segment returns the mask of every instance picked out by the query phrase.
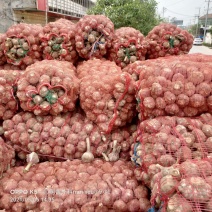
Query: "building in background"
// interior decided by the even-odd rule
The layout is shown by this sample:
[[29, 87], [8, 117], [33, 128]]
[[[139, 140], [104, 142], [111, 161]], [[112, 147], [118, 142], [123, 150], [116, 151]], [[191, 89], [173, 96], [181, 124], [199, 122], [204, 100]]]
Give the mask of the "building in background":
[[183, 25], [183, 20], [180, 20], [175, 17], [174, 17], [170, 19], [170, 17], [169, 15], [168, 21], [169, 23], [177, 26], [178, 27], [182, 29], [186, 29], [186, 26]]
[[173, 17], [170, 21], [171, 24], [178, 26], [182, 26], [183, 24], [183, 20], [178, 20], [178, 19], [174, 17], [174, 19]]
[[[208, 14], [207, 19], [207, 24], [204, 22], [206, 22], [206, 15], [202, 16], [199, 18], [200, 32], [200, 36], [203, 40], [204, 33], [205, 28], [206, 30], [205, 43], [209, 43], [210, 44], [212, 43], [212, 39], [211, 32], [210, 32], [212, 29], [212, 14]], [[204, 25], [206, 24], [206, 26]]]
[[87, 10], [95, 4], [93, 0], [0, 0], [0, 16], [1, 20], [0, 25], [0, 33], [4, 33], [11, 25], [23, 22], [33, 24], [40, 24], [44, 25], [48, 22], [54, 21], [60, 18], [64, 18], [76, 22], [83, 16], [85, 15]]

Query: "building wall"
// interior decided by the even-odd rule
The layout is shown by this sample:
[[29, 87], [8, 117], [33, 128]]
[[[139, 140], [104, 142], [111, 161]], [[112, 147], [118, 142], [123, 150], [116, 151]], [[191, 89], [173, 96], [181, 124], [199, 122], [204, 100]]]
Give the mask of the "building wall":
[[[207, 22], [207, 26], [211, 26], [212, 24], [212, 19], [210, 18], [208, 18]], [[200, 20], [202, 19], [199, 20], [200, 25], [205, 26], [205, 19]]]
[[[14, 19], [18, 22], [22, 22], [30, 24], [40, 24], [44, 26], [46, 23], [46, 17], [44, 12], [33, 12], [18, 10], [14, 10]], [[55, 21], [55, 18], [53, 17], [48, 17], [48, 22]]]
[[[14, 18], [17, 22], [21, 22], [29, 24], [41, 24], [43, 27], [46, 23], [46, 16], [45, 12], [39, 11], [28, 11], [18, 10], [14, 10]], [[52, 22], [58, 20], [56, 19], [62, 18], [62, 16], [60, 17], [56, 16], [52, 16], [48, 15], [47, 20], [48, 18], [48, 22]], [[75, 23], [79, 20], [70, 20]]]
[[32, 8], [36, 9], [37, 8], [36, 4], [36, 0], [12, 0], [11, 3], [12, 8], [20, 8], [18, 9], [23, 8]]
[[85, 7], [78, 3], [80, 2], [76, 2], [69, 0], [61, 0], [63, 1], [48, 0], [48, 3], [49, 11], [55, 12], [59, 12], [63, 14], [72, 15], [77, 17], [81, 17], [86, 14], [86, 7]]
[[13, 8], [36, 8], [36, 0], [0, 0], [0, 16], [1, 20], [0, 25], [0, 33], [3, 33], [7, 31], [7, 30], [11, 25], [19, 23], [21, 20], [18, 15], [17, 18], [13, 11]]
[[5, 33], [9, 26], [10, 26], [14, 23], [13, 12], [11, 8], [11, 0], [0, 0], [0, 20], [1, 18], [0, 25], [0, 33]]
[[[5, 33], [10, 26], [21, 22], [36, 24], [38, 23], [43, 25], [46, 23], [45, 12], [45, 11], [41, 12], [37, 11], [37, 0], [0, 0], [0, 16], [1, 20], [0, 25], [0, 33]], [[86, 0], [74, 0], [72, 3], [72, 0], [54, 0], [58, 4], [59, 1], [61, 5], [61, 7], [64, 3], [68, 3], [70, 4], [65, 4], [69, 9], [72, 14], [74, 8], [74, 19], [78, 18], [78, 19], [86, 13], [86, 7], [92, 6], [91, 5], [90, 1]], [[48, 18], [48, 22], [53, 21], [59, 17], [51, 16], [49, 14]], [[66, 8], [64, 8], [65, 14], [66, 15], [72, 15], [66, 12]], [[49, 3], [53, 4], [53, 0], [50, 0], [49, 1]], [[57, 14], [58, 11], [49, 11]], [[83, 8], [80, 4], [84, 4]], [[74, 23], [77, 20], [73, 20]], [[79, 14], [76, 13], [78, 10]], [[74, 1], [78, 3], [73, 3]], [[44, 1], [46, 0], [41, 0]]]

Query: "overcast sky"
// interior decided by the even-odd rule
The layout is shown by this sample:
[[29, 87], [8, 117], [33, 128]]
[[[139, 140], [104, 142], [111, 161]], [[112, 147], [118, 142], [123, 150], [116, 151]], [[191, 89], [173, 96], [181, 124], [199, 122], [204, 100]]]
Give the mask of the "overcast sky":
[[[184, 21], [184, 25], [187, 25], [197, 23], [197, 18], [194, 17], [194, 16], [199, 14], [199, 7], [200, 9], [200, 16], [202, 16], [206, 14], [207, 10], [207, 2], [205, 2], [209, 0], [156, 0], [158, 3], [158, 12], [163, 18], [163, 14], [164, 14], [164, 17], [167, 18], [172, 19], [170, 18], [176, 17], [176, 18]], [[210, 7], [209, 13], [212, 13], [212, 0], [211, 0], [209, 9]], [[163, 8], [165, 8], [164, 13], [163, 13]]]

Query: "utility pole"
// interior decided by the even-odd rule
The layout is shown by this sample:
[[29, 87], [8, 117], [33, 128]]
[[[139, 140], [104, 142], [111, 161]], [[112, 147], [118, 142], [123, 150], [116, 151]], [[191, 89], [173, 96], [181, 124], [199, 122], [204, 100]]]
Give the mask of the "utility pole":
[[207, 11], [205, 21], [204, 34], [203, 41], [205, 42], [206, 32], [208, 17], [209, 6], [210, 4], [210, 0], [209, 0], [205, 2], [208, 2], [207, 9]]
[[202, 8], [198, 7], [197, 9], [199, 9], [199, 11], [198, 15], [195, 15], [196, 18], [197, 16], [197, 20], [196, 31], [196, 38], [198, 34], [198, 27], [200, 14], [200, 9]]
[[164, 14], [167, 9], [168, 8], [163, 7], [163, 17], [164, 19]]

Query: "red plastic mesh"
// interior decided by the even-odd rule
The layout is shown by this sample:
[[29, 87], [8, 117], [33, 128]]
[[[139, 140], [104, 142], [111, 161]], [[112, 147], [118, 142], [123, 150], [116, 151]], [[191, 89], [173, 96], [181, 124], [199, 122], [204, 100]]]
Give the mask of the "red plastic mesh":
[[190, 54], [183, 55], [171, 56], [162, 58], [158, 58], [161, 60], [162, 59], [175, 59], [181, 61], [187, 60], [195, 62], [211, 62], [212, 60], [212, 55], [208, 55], [200, 53], [194, 53]]
[[169, 115], [186, 116], [190, 117], [199, 115], [205, 112], [212, 112], [212, 77], [211, 72], [212, 64], [204, 62], [204, 66], [201, 62], [192, 62], [187, 60], [183, 61], [172, 61], [170, 57], [170, 60], [154, 60], [152, 64], [150, 59], [145, 65], [145, 62], [135, 63], [136, 68], [134, 73], [131, 68], [129, 69], [131, 73], [139, 74], [139, 81], [137, 81], [137, 92], [136, 97], [138, 102], [138, 106], [137, 108], [140, 113], [139, 118], [142, 120], [153, 117], [165, 115]]
[[114, 130], [108, 135], [103, 134], [99, 128], [95, 124], [88, 120], [82, 112], [70, 113], [54, 116], [46, 115], [48, 116], [36, 116], [32, 113], [28, 112], [22, 112], [12, 116], [14, 117], [3, 122], [4, 135], [8, 143], [12, 145], [16, 150], [21, 159], [25, 159], [27, 153], [34, 152], [38, 153], [44, 159], [52, 160], [53, 159], [57, 160], [62, 159], [79, 159], [86, 150], [86, 138], [90, 138], [91, 150], [95, 157], [102, 157], [102, 153], [109, 155], [112, 151], [114, 140], [117, 140], [117, 146], [121, 150], [119, 157], [123, 159], [129, 160], [130, 156], [129, 151], [131, 146], [135, 141], [136, 125], [129, 125], [125, 127]]
[[0, 33], [0, 66], [4, 65], [7, 61], [5, 56], [4, 53], [4, 42], [6, 38], [6, 34], [4, 34]]
[[114, 62], [109, 61], [102, 58], [103, 59], [98, 59], [94, 58], [86, 61], [84, 61], [78, 64], [77, 69], [77, 77], [80, 79], [87, 76], [94, 74], [97, 72], [97, 74], [100, 73], [104, 73], [105, 75], [112, 74], [120, 74], [121, 72], [121, 68], [117, 66]]
[[114, 33], [114, 25], [110, 19], [103, 15], [87, 15], [83, 17], [77, 22], [77, 32], [75, 38], [77, 51], [82, 58], [89, 59], [94, 57], [97, 58], [102, 58], [108, 51], [108, 50], [111, 46], [112, 40]]
[[4, 65], [0, 66], [0, 70], [19, 70], [20, 71], [25, 70], [26, 66], [22, 64], [21, 66], [16, 66], [12, 64], [5, 63]]
[[21, 77], [22, 73], [20, 71], [14, 70], [1, 70], [0, 73], [0, 119], [4, 119], [3, 120], [7, 119], [12, 118], [15, 113], [17, 112], [18, 108], [18, 103], [16, 95], [17, 84], [17, 80]]
[[112, 47], [110, 48], [109, 55], [109, 59], [116, 62], [116, 64], [122, 68], [123, 68], [129, 64], [139, 60], [140, 61], [145, 60], [145, 56], [147, 51], [147, 45], [145, 41], [144, 42], [144, 38], [143, 34], [139, 31], [131, 27], [122, 27], [116, 30], [115, 29], [114, 39], [113, 37]]
[[43, 27], [43, 35], [41, 38], [42, 51], [43, 55], [43, 59], [54, 60], [52, 59], [67, 61], [75, 63], [78, 59], [78, 55], [76, 51], [75, 44], [76, 25], [72, 22], [68, 20], [62, 18], [54, 22], [51, 22], [47, 24]]
[[10, 167], [14, 165], [15, 161], [15, 152], [13, 148], [9, 145], [5, 143], [3, 139], [0, 136], [0, 178], [2, 177], [3, 173], [4, 172], [11, 168]]
[[147, 53], [147, 57], [148, 59], [152, 59], [160, 57], [163, 57], [171, 55], [176, 55], [187, 54], [192, 47], [193, 43], [193, 36], [186, 31], [174, 25], [167, 23], [163, 23], [153, 28], [148, 34], [146, 38], [146, 42], [147, 41], [149, 45]]
[[[41, 54], [40, 38], [42, 31], [42, 26], [37, 24], [30, 24], [22, 23], [20, 24], [14, 25], [9, 28], [6, 33], [6, 38], [4, 44], [4, 53], [7, 60], [7, 63], [19, 66], [25, 65], [26, 66], [30, 65], [37, 61], [42, 59]], [[28, 48], [24, 47], [23, 44], [24, 43], [28, 44]], [[21, 53], [17, 55], [17, 50], [21, 51]]]
[[189, 159], [201, 159], [212, 156], [211, 140], [212, 136], [212, 124], [206, 120], [208, 119], [212, 120], [212, 115], [210, 114], [204, 115], [208, 118], [201, 117], [195, 118], [183, 118], [174, 116], [174, 117], [165, 116], [147, 120], [140, 123], [138, 127], [138, 137], [137, 139], [140, 143], [136, 150], [136, 154], [140, 157], [136, 163], [140, 164], [145, 173], [148, 169], [152, 164], [158, 164], [162, 166], [167, 167], [171, 166], [176, 163], [181, 163]]
[[59, 61], [55, 60], [50, 63], [47, 59], [36, 63], [28, 67], [21, 77], [18, 81], [17, 85], [17, 96], [19, 99], [21, 108], [26, 111], [33, 111], [36, 115], [47, 114], [51, 114], [55, 115], [61, 113], [61, 112], [72, 111], [75, 109], [75, 103], [78, 97], [79, 89], [79, 81], [75, 74], [75, 68], [71, 63], [64, 61]]
[[99, 66], [90, 66], [90, 72], [87, 76], [82, 78], [80, 86], [80, 104], [82, 108], [86, 114], [87, 118], [94, 122], [100, 127], [103, 132], [110, 133], [112, 129], [124, 126], [128, 123], [130, 123], [135, 114], [135, 97], [134, 99], [135, 91], [134, 82], [128, 73], [123, 73], [118, 69], [117, 74], [114, 70], [114, 64], [111, 62], [105, 62], [105, 67], [103, 67], [105, 71], [99, 70]]
[[184, 61], [200, 62], [203, 66], [203, 63], [207, 62], [207, 63], [212, 61], [212, 56], [199, 53], [193, 53], [195, 54], [177, 55], [178, 56], [173, 55], [164, 57], [160, 57], [160, 58], [142, 61], [137, 61], [133, 63], [122, 69], [122, 71], [126, 72], [130, 74], [131, 74], [134, 80], [137, 81], [139, 80], [139, 76], [142, 71], [149, 68], [148, 67], [148, 66], [152, 66], [155, 68], [156, 68], [155, 66], [162, 63], [162, 64], [166, 64], [166, 62], [170, 62], [170, 61], [181, 64], [182, 63], [186, 62]]
[[162, 212], [169, 211], [189, 211], [193, 212], [200, 211], [212, 211], [211, 205], [212, 195], [212, 159], [202, 159], [200, 160], [187, 160], [181, 164], [175, 164], [169, 168], [160, 167], [160, 171], [152, 177], [151, 184], [152, 193], [151, 196], [151, 203], [157, 207], [160, 207]]
[[[36, 210], [49, 212], [54, 211], [80, 211], [84, 212], [88, 211], [136, 211], [147, 211], [150, 206], [150, 203], [148, 199], [148, 191], [146, 187], [138, 184], [133, 174], [131, 162], [122, 161], [120, 160], [114, 163], [104, 162], [101, 160], [96, 160], [92, 163], [83, 163], [79, 160], [73, 160], [75, 161], [57, 162], [44, 162], [31, 167], [29, 172], [24, 174], [23, 171], [24, 167], [22, 166], [11, 169], [6, 173], [0, 184], [0, 209], [4, 209], [7, 211], [15, 211], [17, 208], [25, 210]], [[15, 191], [20, 191], [24, 191], [21, 193], [15, 193]], [[15, 201], [19, 198], [20, 202]]]

